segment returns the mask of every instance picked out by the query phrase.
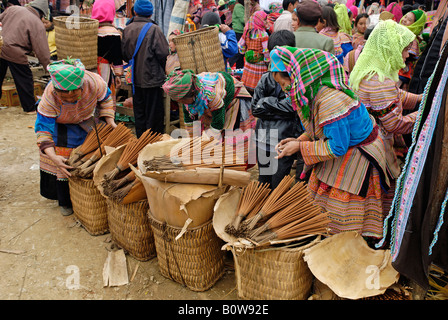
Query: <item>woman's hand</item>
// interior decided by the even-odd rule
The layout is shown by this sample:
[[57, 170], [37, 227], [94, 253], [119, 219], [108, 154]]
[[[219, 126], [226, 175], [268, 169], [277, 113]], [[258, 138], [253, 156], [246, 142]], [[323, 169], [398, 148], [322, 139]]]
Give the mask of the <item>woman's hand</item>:
[[299, 141], [295, 138], [289, 138], [282, 140], [275, 148], [278, 155], [275, 159], [280, 159], [286, 156], [290, 156], [300, 151], [300, 141]]
[[117, 123], [116, 125], [114, 118], [108, 117], [104, 117], [105, 122], [108, 124], [112, 126], [112, 128], [113, 128], [117, 127]]
[[118, 93], [118, 91], [121, 87], [121, 78], [120, 76], [116, 76], [115, 79], [115, 84], [116, 90]]
[[74, 169], [73, 167], [66, 164], [67, 160], [69, 160], [64, 157], [59, 155], [56, 155], [55, 151], [56, 150], [52, 147], [44, 149], [44, 152], [50, 159], [61, 172], [64, 177], [67, 178], [71, 176], [70, 172], [67, 170]]

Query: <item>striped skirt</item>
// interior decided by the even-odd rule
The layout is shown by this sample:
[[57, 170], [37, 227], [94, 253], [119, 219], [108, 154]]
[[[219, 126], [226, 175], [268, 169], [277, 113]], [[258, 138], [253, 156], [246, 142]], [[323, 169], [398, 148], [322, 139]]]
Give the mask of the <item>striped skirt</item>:
[[244, 84], [246, 88], [253, 91], [257, 85], [261, 77], [268, 69], [268, 68], [265, 62], [259, 62], [255, 64], [250, 63], [246, 61], [245, 62], [242, 78], [241, 80]]
[[382, 238], [383, 234], [383, 221], [386, 214], [383, 202], [385, 195], [380, 186], [380, 174], [374, 167], [369, 179], [369, 184], [367, 194], [365, 198], [327, 185], [319, 180], [313, 170], [309, 179], [308, 188], [316, 204], [327, 211], [331, 221], [329, 234], [335, 234], [350, 231], [357, 231], [363, 236], [377, 238]]

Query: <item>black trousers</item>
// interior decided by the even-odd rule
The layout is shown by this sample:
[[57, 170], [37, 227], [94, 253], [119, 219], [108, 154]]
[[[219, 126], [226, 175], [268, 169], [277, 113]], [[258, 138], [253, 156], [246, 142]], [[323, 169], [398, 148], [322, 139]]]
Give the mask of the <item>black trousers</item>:
[[163, 89], [159, 87], [155, 88], [145, 88], [135, 87], [135, 92], [133, 96], [133, 105], [136, 133], [137, 137], [140, 137], [146, 130], [151, 129], [153, 132], [164, 133], [164, 106]]
[[24, 65], [11, 62], [4, 59], [0, 59], [0, 99], [2, 94], [2, 84], [6, 75], [7, 70], [9, 66], [18, 94], [21, 106], [25, 112], [35, 111], [36, 109], [35, 103], [33, 74], [28, 64]]

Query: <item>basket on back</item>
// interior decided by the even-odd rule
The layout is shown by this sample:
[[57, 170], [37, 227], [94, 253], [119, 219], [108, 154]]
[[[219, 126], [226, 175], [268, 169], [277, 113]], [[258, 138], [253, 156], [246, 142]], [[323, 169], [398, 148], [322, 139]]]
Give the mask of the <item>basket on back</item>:
[[202, 72], [212, 72], [225, 71], [225, 65], [219, 38], [219, 28], [215, 27], [207, 27], [199, 30], [186, 33], [178, 36], [173, 39], [176, 47], [179, 58], [181, 69], [192, 69], [196, 75]]
[[55, 39], [59, 57], [64, 58], [70, 57], [74, 59], [80, 59], [86, 69], [93, 69], [97, 67], [98, 29], [99, 25], [99, 21], [94, 19], [79, 16], [73, 17], [61, 16], [54, 18], [55, 34]]

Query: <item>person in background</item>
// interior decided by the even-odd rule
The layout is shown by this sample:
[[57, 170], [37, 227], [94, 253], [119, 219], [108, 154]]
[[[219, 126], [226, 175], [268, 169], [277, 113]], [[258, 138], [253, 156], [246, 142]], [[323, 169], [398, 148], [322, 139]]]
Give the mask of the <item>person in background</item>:
[[179, 68], [180, 68], [180, 63], [179, 58], [177, 52], [176, 46], [173, 39], [177, 36], [181, 34], [180, 30], [176, 29], [171, 32], [168, 38], [170, 55], [168, 55], [165, 70], [166, 75], [170, 74], [174, 69]]
[[298, 15], [296, 10], [297, 9], [293, 10], [292, 15], [292, 28], [293, 32], [297, 31], [297, 30], [299, 26], [299, 22]]
[[123, 32], [122, 45], [123, 61], [128, 62], [133, 57], [139, 35], [144, 26], [149, 23], [153, 23], [152, 24], [142, 41], [141, 46], [134, 59], [134, 80], [133, 87], [134, 91], [133, 98], [133, 104], [136, 132], [137, 137], [149, 129], [155, 132], [163, 133], [164, 129], [164, 101], [163, 92], [161, 87], [164, 82], [166, 77], [165, 72], [166, 63], [169, 52], [168, 42], [159, 26], [157, 26], [151, 18], [154, 9], [152, 3], [148, 0], [137, 0], [134, 4], [134, 10], [136, 15], [132, 23], [127, 26]]
[[42, 18], [42, 21], [45, 27], [46, 31], [47, 39], [50, 51], [50, 60], [55, 61], [57, 60], [57, 50], [55, 38], [55, 32], [54, 28], [53, 17], [50, 12], [47, 16]]
[[386, 7], [385, 11], [392, 13], [394, 17], [393, 20], [397, 22], [399, 22], [403, 16], [402, 9], [403, 3], [404, 2], [399, 0], [397, 1], [393, 1]]
[[409, 54], [408, 50], [415, 36], [410, 30], [392, 20], [387, 20], [379, 22], [370, 35], [350, 75], [350, 84], [371, 115], [375, 118], [380, 127], [387, 152], [388, 167], [393, 179], [397, 179], [401, 170], [400, 163], [397, 157], [405, 156], [407, 149], [402, 135], [411, 133], [418, 114], [418, 110], [406, 115], [402, 114], [404, 109], [413, 111], [421, 100], [422, 96], [404, 91], [397, 87], [398, 73], [405, 65], [405, 61]]
[[[245, 25], [245, 21], [244, 19], [245, 15], [244, 0], [230, 0], [228, 4], [229, 9], [232, 13], [232, 27], [236, 35], [237, 42], [239, 41], [243, 34]], [[235, 66], [236, 69], [244, 69], [244, 55], [239, 52], [229, 59], [229, 63], [231, 67]]]
[[113, 23], [115, 16], [115, 5], [114, 0], [96, 0], [93, 5], [91, 18], [99, 21], [98, 38], [98, 72], [108, 85], [112, 93], [114, 104], [116, 103], [116, 95], [121, 85], [121, 78], [124, 74], [123, 65], [123, 57], [121, 49], [121, 33], [114, 27]]
[[360, 45], [364, 45], [365, 42], [364, 35], [365, 32], [369, 23], [368, 16], [366, 13], [360, 13], [355, 19], [354, 24], [354, 28], [355, 32], [353, 34], [352, 42], [353, 50], [356, 50]]
[[[279, 141], [291, 137], [299, 137], [303, 131], [297, 113], [292, 107], [290, 98], [285, 93], [274, 79], [271, 72], [267, 71], [261, 78], [255, 89], [251, 104], [252, 113], [257, 119], [255, 134], [257, 154], [257, 160], [259, 171], [258, 181], [262, 183], [269, 183], [271, 189], [276, 188], [282, 179], [290, 173], [293, 164], [297, 156], [293, 155], [285, 157], [281, 159], [275, 159], [276, 154], [275, 147]], [[270, 52], [277, 46], [286, 46], [295, 47], [295, 36], [290, 30], [281, 30], [271, 34], [267, 45]], [[303, 167], [299, 166], [296, 170], [301, 173]]]
[[322, 19], [324, 23], [324, 27], [320, 30], [319, 34], [329, 37], [333, 40], [334, 44], [334, 53], [342, 65], [344, 56], [353, 49], [351, 42], [351, 37], [347, 34], [341, 31], [339, 25], [337, 16], [335, 10], [329, 5], [322, 7]]
[[322, 10], [320, 5], [316, 2], [312, 0], [304, 0], [299, 3], [296, 10], [298, 18], [298, 29], [294, 33], [295, 37], [296, 47], [301, 48], [312, 48], [319, 49], [334, 54], [334, 43], [332, 39], [317, 32], [315, 28], [322, 16]]
[[[53, 200], [57, 200], [62, 215], [67, 216], [73, 213], [69, 190], [68, 179], [71, 175], [69, 171], [71, 167], [66, 163], [72, 150], [83, 143], [92, 125], [97, 121], [101, 120], [116, 128], [114, 106], [110, 91], [106, 83], [98, 74], [87, 71], [81, 61], [72, 59], [53, 62], [47, 67], [51, 80], [44, 91], [37, 108], [37, 116], [35, 124], [35, 130], [37, 137], [37, 142], [40, 152], [40, 192], [43, 197]], [[97, 109], [98, 119], [93, 118]]]
[[407, 90], [410, 81], [414, 71], [414, 66], [421, 53], [425, 50], [426, 43], [421, 36], [423, 30], [426, 24], [427, 18], [426, 13], [422, 10], [416, 9], [418, 10], [413, 10], [404, 15], [400, 22], [400, 24], [405, 26], [417, 36], [413, 41], [409, 50], [409, 56], [406, 62], [406, 66], [400, 70], [399, 75], [399, 79], [398, 86], [406, 90]]
[[267, 19], [266, 21], [267, 14], [263, 11], [256, 11], [251, 17], [245, 26], [244, 33], [238, 43], [239, 50], [245, 57], [245, 63], [241, 80], [244, 84], [250, 93], [252, 93], [263, 73], [267, 71], [267, 67], [269, 60], [269, 52], [267, 46], [269, 36], [266, 29], [267, 27]]
[[283, 11], [282, 3], [280, 2], [273, 2], [269, 4], [268, 15], [267, 19], [268, 21], [268, 33], [271, 34], [274, 32], [274, 26], [275, 22], [281, 14]]
[[354, 50], [350, 51], [344, 58], [344, 62], [343, 65], [344, 69], [347, 73], [349, 75], [353, 69], [354, 65], [355, 65], [358, 58], [363, 49], [365, 44], [374, 28], [374, 26], [369, 26], [364, 33], [364, 43], [360, 45]]
[[217, 26], [220, 31], [218, 35], [224, 59], [225, 66], [225, 70], [228, 71], [228, 60], [238, 53], [238, 44], [235, 32], [231, 30], [229, 26], [225, 24], [221, 24], [221, 21], [218, 13], [214, 12], [206, 12], [203, 17], [201, 24], [201, 28], [211, 26]]
[[33, 51], [45, 70], [50, 62], [50, 52], [45, 29], [41, 19], [47, 14], [49, 9], [47, 0], [35, 0], [25, 7], [15, 5], [7, 8], [0, 16], [0, 22], [2, 25], [2, 33], [3, 43], [0, 55], [0, 97], [1, 99], [2, 85], [8, 68], [10, 69], [18, 94], [21, 106], [26, 114], [35, 115], [36, 111], [34, 91], [34, 84], [33, 75], [29, 65], [27, 55]]
[[282, 14], [278, 17], [274, 24], [274, 32], [285, 29], [286, 30], [288, 30], [292, 32], [294, 31], [292, 25], [292, 13], [296, 7], [299, 1], [297, 0], [283, 0], [282, 4], [283, 10]]

